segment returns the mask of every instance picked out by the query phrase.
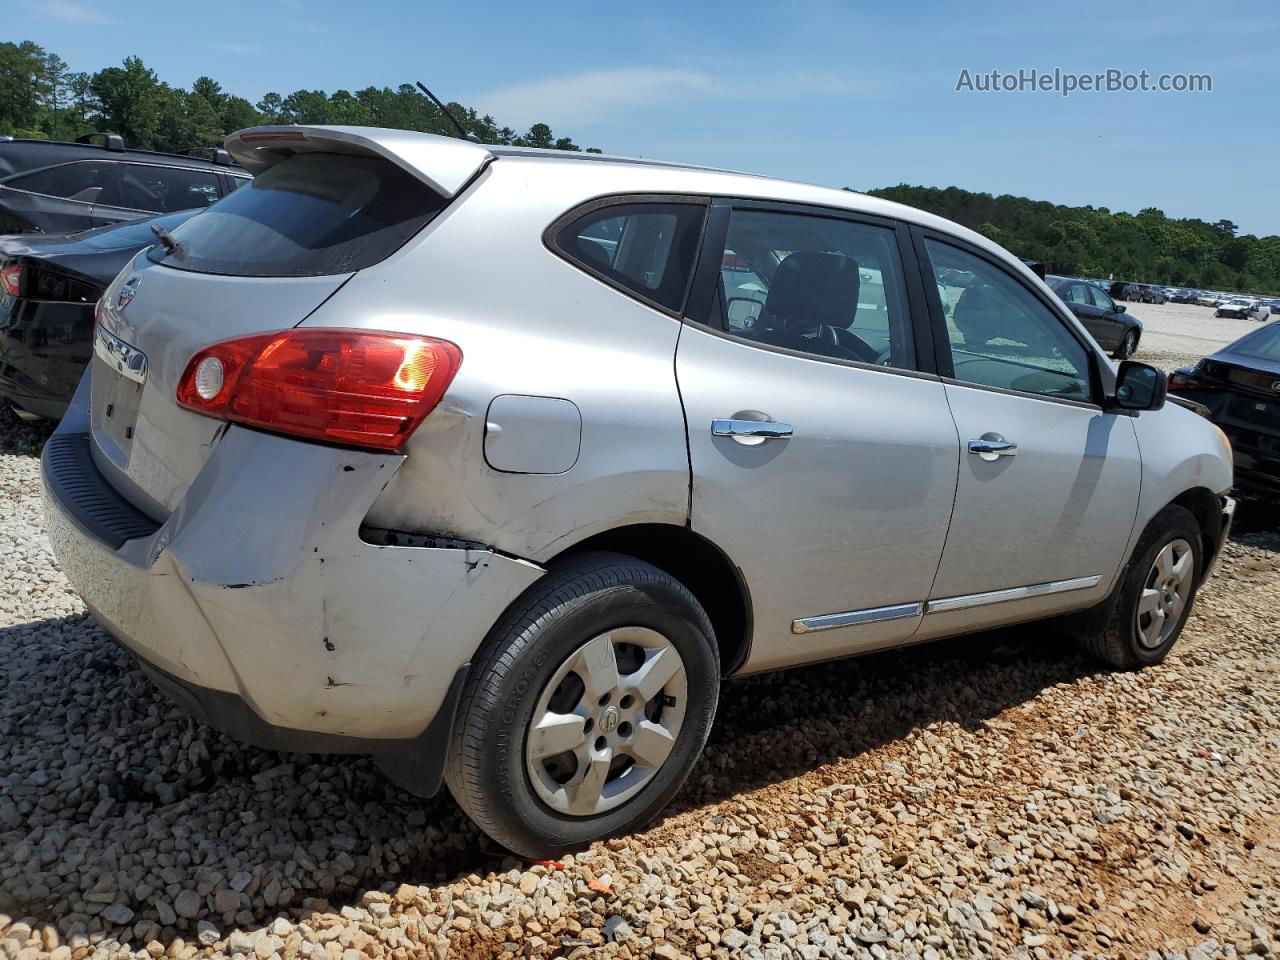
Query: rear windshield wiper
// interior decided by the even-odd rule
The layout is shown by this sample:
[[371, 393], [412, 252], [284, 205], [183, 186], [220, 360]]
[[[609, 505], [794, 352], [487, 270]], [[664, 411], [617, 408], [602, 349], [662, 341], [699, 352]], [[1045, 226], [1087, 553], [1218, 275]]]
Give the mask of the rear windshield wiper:
[[167, 229], [154, 223], [150, 228], [152, 232], [160, 243], [165, 247], [167, 254], [181, 257], [183, 249], [182, 244], [174, 239]]

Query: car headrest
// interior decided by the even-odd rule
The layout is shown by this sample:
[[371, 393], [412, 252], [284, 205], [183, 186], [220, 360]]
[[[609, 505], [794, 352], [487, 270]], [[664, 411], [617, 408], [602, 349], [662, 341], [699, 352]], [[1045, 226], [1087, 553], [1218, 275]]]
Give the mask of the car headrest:
[[778, 266], [770, 285], [764, 311], [769, 325], [774, 327], [810, 329], [825, 324], [845, 328], [852, 323], [857, 306], [860, 281], [857, 262], [843, 254], [806, 251], [791, 253]]
[[992, 286], [984, 283], [978, 283], [969, 287], [962, 293], [953, 310], [952, 320], [956, 327], [965, 335], [966, 343], [981, 344], [993, 339], [1003, 336], [1006, 317], [1005, 301]]

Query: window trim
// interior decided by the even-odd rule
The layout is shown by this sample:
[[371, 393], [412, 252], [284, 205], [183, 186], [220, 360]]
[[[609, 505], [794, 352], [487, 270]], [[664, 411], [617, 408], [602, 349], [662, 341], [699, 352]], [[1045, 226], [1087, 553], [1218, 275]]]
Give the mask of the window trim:
[[[689, 302], [707, 235], [708, 209], [711, 203], [711, 197], [699, 194], [624, 193], [599, 196], [574, 206], [551, 222], [542, 232], [542, 241], [548, 251], [574, 268], [596, 279], [632, 299], [675, 319], [681, 319]], [[579, 219], [604, 208], [640, 204], [702, 206], [704, 210], [696, 245], [694, 261], [677, 308], [673, 309], [620, 282], [601, 271], [573, 256], [556, 242], [559, 233]]]
[[[1070, 314], [1063, 303], [1055, 304], [1045, 292], [1032, 285], [998, 257], [965, 239], [934, 229], [912, 225], [911, 231], [934, 332], [934, 342], [939, 374], [945, 383], [1003, 394], [1107, 412], [1106, 404], [1100, 399], [1107, 394], [1104, 370], [1110, 370], [1108, 365], [1102, 363], [1098, 346], [1086, 339], [1076, 327], [1080, 322], [1063, 314]], [[977, 258], [999, 270], [1038, 300], [1085, 352], [1089, 365], [1089, 400], [1080, 400], [975, 383], [956, 378], [949, 335], [931, 260], [925, 244], [926, 239], [954, 247]]]
[[[908, 226], [905, 222], [846, 208], [785, 201], [716, 195], [712, 198], [698, 263], [693, 275], [693, 292], [688, 298], [684, 319], [715, 335], [756, 348], [789, 356], [854, 368], [938, 380], [938, 370], [934, 361], [933, 330], [927, 310], [926, 292], [922, 285]], [[894, 233], [901, 266], [908, 318], [911, 325], [914, 356], [911, 367], [897, 367], [823, 356], [742, 337], [713, 322], [710, 314], [718, 286], [725, 243], [733, 210], [748, 210], [834, 219], [888, 229]]]

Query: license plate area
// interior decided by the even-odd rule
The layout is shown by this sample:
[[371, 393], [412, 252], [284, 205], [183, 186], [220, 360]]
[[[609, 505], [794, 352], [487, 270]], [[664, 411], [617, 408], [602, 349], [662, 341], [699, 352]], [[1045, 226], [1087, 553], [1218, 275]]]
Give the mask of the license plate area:
[[1280, 431], [1280, 403], [1255, 397], [1237, 395], [1232, 396], [1230, 412], [1233, 419], [1251, 426]]
[[127, 466], [136, 428], [143, 383], [123, 374], [98, 355], [94, 358], [91, 385], [91, 420], [97, 447], [122, 469]]

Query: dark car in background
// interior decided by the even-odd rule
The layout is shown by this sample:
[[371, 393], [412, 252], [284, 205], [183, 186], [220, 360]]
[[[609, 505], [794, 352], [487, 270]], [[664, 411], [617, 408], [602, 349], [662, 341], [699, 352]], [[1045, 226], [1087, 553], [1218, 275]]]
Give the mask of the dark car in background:
[[24, 235], [0, 237], [0, 398], [24, 417], [62, 417], [93, 351], [94, 307], [103, 292], [134, 254], [157, 241], [152, 226], [173, 229], [201, 211], [189, 210], [152, 219], [124, 223], [68, 235]]
[[1142, 324], [1138, 319], [1128, 314], [1125, 306], [1115, 303], [1107, 292], [1086, 280], [1078, 278], [1049, 275], [1044, 280], [1080, 321], [1099, 344], [1116, 359], [1127, 359], [1136, 351], [1142, 332]]
[[1239, 488], [1273, 495], [1280, 494], [1280, 324], [1272, 323], [1249, 333], [1189, 368], [1178, 369], [1169, 376], [1170, 393], [1194, 401], [1207, 409], [1209, 418], [1230, 438], [1234, 454], [1236, 484]]
[[251, 179], [221, 148], [212, 150], [210, 159], [126, 148], [120, 136], [99, 134], [105, 138], [102, 143], [88, 142], [88, 137], [74, 143], [0, 138], [0, 234], [29, 233], [66, 233], [183, 210], [205, 208]]
[[1137, 302], [1140, 298], [1140, 288], [1138, 284], [1126, 282], [1117, 281], [1112, 283], [1108, 291], [1109, 296], [1116, 301], [1126, 301]]
[[1138, 284], [1138, 298], [1140, 302], [1156, 304], [1163, 304], [1167, 302], [1168, 298], [1165, 292], [1162, 288], [1147, 284]]

